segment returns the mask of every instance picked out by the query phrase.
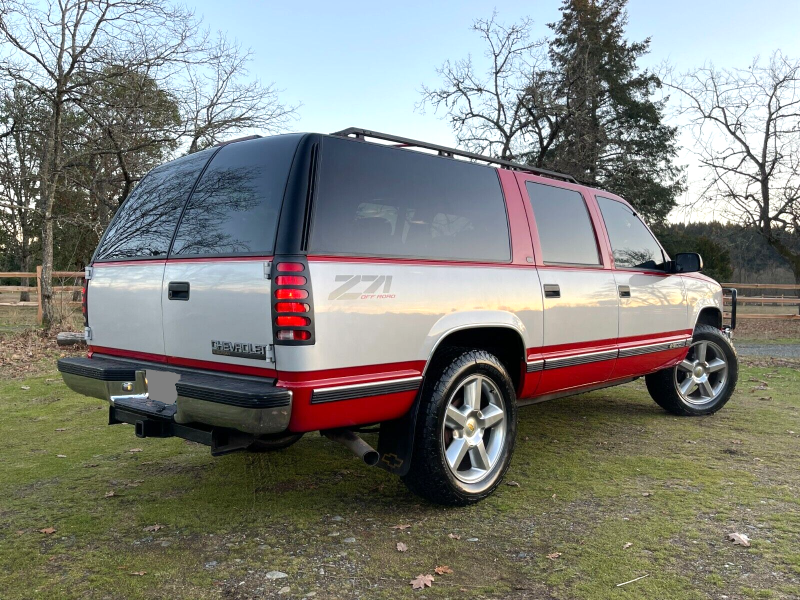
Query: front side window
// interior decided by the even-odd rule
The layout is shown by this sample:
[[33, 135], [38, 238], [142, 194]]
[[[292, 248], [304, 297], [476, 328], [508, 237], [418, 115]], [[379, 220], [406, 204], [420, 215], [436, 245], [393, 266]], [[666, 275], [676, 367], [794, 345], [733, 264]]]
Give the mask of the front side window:
[[180, 223], [171, 255], [186, 255], [205, 256], [243, 254], [248, 255], [272, 253], [285, 188], [294, 154], [301, 135], [281, 135], [230, 144], [221, 148], [203, 174], [188, 203]]
[[95, 260], [119, 260], [135, 258], [149, 258], [166, 257], [179, 218], [193, 185], [212, 153], [212, 148], [176, 160], [158, 167], [149, 172], [119, 209], [108, 229], [95, 255]]
[[584, 199], [579, 192], [554, 186], [530, 182], [525, 183], [534, 214], [542, 252], [542, 260], [546, 264], [587, 265], [596, 266], [600, 264], [600, 259], [593, 227]]
[[504, 199], [497, 174], [494, 169], [460, 161], [346, 139], [325, 138], [323, 146], [310, 247], [312, 253], [484, 261], [506, 261], [510, 259], [509, 233]]
[[616, 268], [631, 268], [653, 270], [664, 270], [664, 258], [661, 248], [651, 233], [630, 207], [618, 201], [598, 196], [597, 199], [609, 237]]

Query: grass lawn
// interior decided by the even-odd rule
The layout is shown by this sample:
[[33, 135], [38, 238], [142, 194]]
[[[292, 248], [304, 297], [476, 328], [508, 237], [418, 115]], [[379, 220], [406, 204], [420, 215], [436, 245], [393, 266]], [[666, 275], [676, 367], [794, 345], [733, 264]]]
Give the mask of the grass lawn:
[[[212, 459], [207, 448], [180, 440], [136, 439], [130, 425], [108, 426], [105, 403], [73, 394], [55, 373], [53, 352], [30, 370], [2, 376], [0, 391], [0, 598], [348, 598], [444, 597], [553, 598], [797, 598], [800, 594], [800, 378], [798, 369], [744, 367], [736, 396], [718, 415], [705, 418], [674, 418], [651, 402], [641, 382], [521, 409], [516, 454], [506, 481], [493, 497], [469, 509], [447, 509], [430, 505], [409, 494], [398, 479], [357, 462], [346, 450], [312, 433], [288, 450], [266, 455], [238, 454]], [[408, 582], [419, 574], [434, 574], [433, 588], [413, 592]], [[725, 540], [732, 531], [749, 535], [753, 545], [747, 549]], [[434, 569], [447, 564], [454, 573], [435, 576]], [[644, 575], [649, 576], [620, 588], [615, 585]], [[268, 574], [276, 570], [288, 576], [272, 580]]]

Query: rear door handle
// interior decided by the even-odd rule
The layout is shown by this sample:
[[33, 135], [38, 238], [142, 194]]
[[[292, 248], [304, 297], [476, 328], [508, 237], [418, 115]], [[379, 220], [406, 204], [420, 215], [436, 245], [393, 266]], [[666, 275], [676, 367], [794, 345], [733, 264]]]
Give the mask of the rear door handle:
[[168, 287], [168, 300], [176, 300], [189, 301], [190, 287], [189, 282], [169, 282]]
[[630, 287], [626, 285], [619, 285], [618, 288], [619, 292], [619, 296], [622, 298], [630, 298], [631, 294]]
[[561, 298], [560, 291], [560, 286], [557, 284], [544, 284], [543, 286], [545, 298]]

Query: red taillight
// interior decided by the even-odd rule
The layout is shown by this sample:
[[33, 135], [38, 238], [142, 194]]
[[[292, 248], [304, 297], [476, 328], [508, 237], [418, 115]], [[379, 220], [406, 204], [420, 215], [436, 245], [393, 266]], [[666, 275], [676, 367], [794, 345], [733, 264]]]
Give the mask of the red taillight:
[[294, 276], [280, 275], [275, 278], [275, 284], [281, 286], [286, 285], [295, 286], [306, 285], [306, 278], [301, 276]]
[[308, 304], [295, 302], [278, 302], [275, 307], [277, 312], [284, 312], [293, 313], [304, 312], [308, 312], [310, 308]]
[[308, 292], [303, 289], [293, 289], [279, 289], [275, 291], [275, 295], [276, 299], [281, 300], [295, 300], [304, 299], [308, 298]]
[[308, 340], [312, 337], [309, 331], [301, 330], [279, 330], [277, 333], [277, 339], [284, 341], [297, 341]]
[[283, 327], [304, 327], [310, 325], [310, 319], [306, 317], [298, 316], [278, 316], [276, 319], [276, 325]]
[[301, 263], [293, 263], [288, 262], [284, 263], [277, 263], [277, 271], [282, 272], [302, 272], [304, 269], [304, 265]]

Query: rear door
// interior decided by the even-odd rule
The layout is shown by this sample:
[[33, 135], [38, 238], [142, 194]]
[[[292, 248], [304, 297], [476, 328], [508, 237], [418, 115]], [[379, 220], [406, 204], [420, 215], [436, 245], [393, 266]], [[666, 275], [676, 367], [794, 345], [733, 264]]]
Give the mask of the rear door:
[[525, 174], [517, 174], [521, 189], [529, 201], [536, 263], [539, 271], [544, 301], [544, 327], [543, 344], [538, 357], [543, 361], [543, 375], [536, 392], [537, 396], [572, 388], [603, 382], [609, 378], [615, 363], [618, 320], [618, 297], [613, 273], [605, 264], [591, 214], [585, 198], [577, 186], [559, 186]]
[[151, 171], [137, 186], [116, 214], [99, 245], [92, 263], [93, 274], [89, 282], [87, 297], [89, 326], [91, 333], [90, 343], [94, 351], [115, 354], [137, 355], [141, 357], [162, 360], [165, 351], [162, 324], [161, 289], [168, 250], [180, 216], [191, 189], [212, 153], [209, 149], [171, 162]]
[[619, 334], [620, 356], [614, 372], [615, 377], [641, 374], [673, 363], [685, 351], [677, 343], [691, 335], [691, 330], [687, 330], [688, 308], [683, 279], [680, 275], [667, 273], [665, 269], [666, 256], [655, 238], [637, 214], [626, 203], [606, 197], [596, 196], [609, 239], [614, 261], [614, 275], [620, 295], [619, 322]]
[[170, 257], [165, 268], [161, 298], [166, 353], [172, 363], [205, 368], [218, 368], [252, 374], [266, 374], [265, 369], [274, 369], [272, 346], [270, 263], [288, 176], [300, 135], [282, 135], [234, 143], [221, 148], [203, 173], [180, 221]]

